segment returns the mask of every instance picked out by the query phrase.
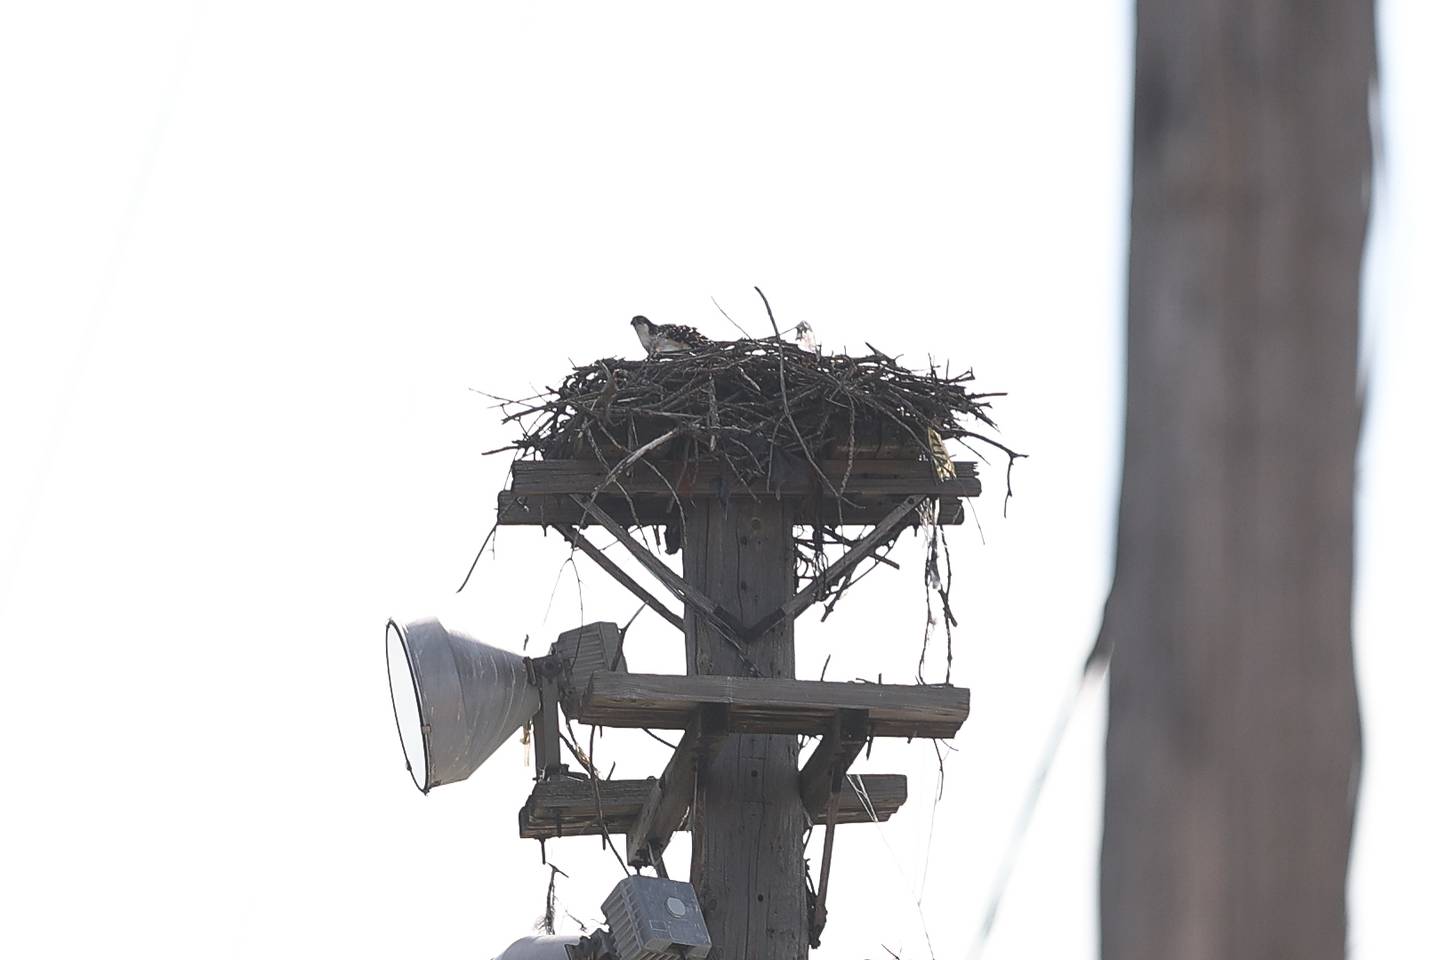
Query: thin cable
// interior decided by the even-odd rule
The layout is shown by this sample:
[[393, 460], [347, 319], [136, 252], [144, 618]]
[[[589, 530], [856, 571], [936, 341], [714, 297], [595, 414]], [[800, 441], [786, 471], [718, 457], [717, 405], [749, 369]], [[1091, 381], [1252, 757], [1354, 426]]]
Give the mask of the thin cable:
[[197, 0], [192, 4], [190, 23], [179, 45], [179, 53], [128, 199], [121, 216], [119, 228], [97, 284], [97, 292], [64, 378], [66, 385], [60, 399], [26, 499], [28, 507], [20, 512], [19, 524], [11, 545], [9, 569], [0, 569], [3, 579], [0, 600], [9, 594], [11, 576], [20, 569], [40, 502], [52, 474], [55, 460], [69, 428], [78, 392], [120, 275], [123, 262], [146, 198], [163, 141], [171, 124], [189, 68], [192, 50], [199, 32], [204, 0]]
[[936, 789], [932, 804], [924, 863], [917, 897], [923, 899], [928, 879], [928, 874], [933, 852], [935, 827], [938, 814], [938, 807], [943, 795], [945, 776], [944, 764], [945, 758], [941, 751], [942, 746], [954, 753], [954, 748], [936, 739], [931, 740], [936, 753], [938, 770]]
[[979, 960], [987, 945], [1013, 870], [1050, 772], [1080, 700], [1093, 681], [1101, 680], [1108, 668], [1110, 650], [1097, 640], [1096, 645], [1087, 656], [1078, 680], [1061, 707], [1025, 800], [1011, 834], [1005, 854], [999, 865], [985, 913], [967, 956], [971, 960]]
[[900, 859], [889, 842], [882, 824], [877, 815], [872, 801], [861, 777], [855, 774], [847, 774], [847, 778], [858, 796], [866, 813], [870, 818], [877, 834], [889, 853], [898, 873], [909, 890], [919, 919], [922, 932], [929, 950], [931, 960], [937, 960], [924, 910], [919, 898], [915, 896], [913, 887]]

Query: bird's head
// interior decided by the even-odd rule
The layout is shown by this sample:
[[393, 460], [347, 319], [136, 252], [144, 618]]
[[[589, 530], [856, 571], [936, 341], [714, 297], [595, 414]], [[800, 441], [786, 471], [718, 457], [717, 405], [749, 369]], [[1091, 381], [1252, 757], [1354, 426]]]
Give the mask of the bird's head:
[[649, 331], [653, 328], [653, 324], [644, 316], [636, 315], [631, 322], [632, 326], [638, 332], [642, 330]]

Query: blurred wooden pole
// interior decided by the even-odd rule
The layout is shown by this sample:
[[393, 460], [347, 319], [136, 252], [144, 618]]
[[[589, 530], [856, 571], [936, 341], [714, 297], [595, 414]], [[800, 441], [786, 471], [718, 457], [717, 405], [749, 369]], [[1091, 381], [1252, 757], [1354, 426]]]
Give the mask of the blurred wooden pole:
[[1374, 9], [1370, 0], [1320, 0], [1306, 5], [1241, 0], [1138, 0], [1129, 307], [1127, 423], [1115, 577], [1101, 641], [1113, 651], [1101, 881], [1102, 951], [1105, 960], [1298, 957], [1340, 960], [1346, 949], [1345, 891], [1360, 760], [1360, 734], [1351, 640], [1354, 475], [1359, 416], [1356, 376], [1362, 258], [1369, 208], [1372, 139], [1368, 103], [1375, 75]]

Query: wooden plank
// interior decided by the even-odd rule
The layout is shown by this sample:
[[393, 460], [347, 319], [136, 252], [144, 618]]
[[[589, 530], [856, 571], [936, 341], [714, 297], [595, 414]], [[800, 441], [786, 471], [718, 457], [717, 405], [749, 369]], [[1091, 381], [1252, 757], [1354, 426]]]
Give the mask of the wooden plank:
[[868, 741], [868, 717], [864, 711], [844, 710], [837, 713], [831, 732], [826, 734], [807, 760], [800, 772], [800, 787], [801, 799], [812, 822], [816, 822], [825, 811], [832, 793], [840, 790], [849, 767]]
[[[589, 779], [562, 778], [536, 783], [528, 800], [519, 812], [519, 835], [526, 839], [548, 839], [571, 836], [593, 836], [602, 833], [596, 810], [595, 789]], [[846, 779], [839, 801], [837, 824], [872, 823], [870, 810], [873, 806], [875, 821], [885, 822], [906, 802], [908, 790], [906, 776], [897, 774], [851, 774]], [[657, 782], [655, 778], [599, 781], [599, 792], [607, 830], [613, 835], [630, 833], [646, 799], [651, 796]], [[687, 831], [691, 827], [687, 819], [678, 824], [677, 831]]]
[[552, 527], [565, 539], [583, 552], [613, 578], [673, 626], [682, 631], [684, 627], [683, 618], [673, 612], [640, 585], [602, 551], [587, 540], [575, 528], [568, 525], [561, 524]]
[[601, 811], [607, 829], [612, 835], [624, 833], [632, 826], [641, 806], [653, 788], [655, 779], [629, 780], [602, 780], [597, 784], [601, 802], [597, 811], [596, 786], [590, 779], [566, 777], [537, 782], [528, 800], [519, 812], [519, 834], [524, 839], [544, 839], [563, 836], [601, 834]]
[[691, 676], [596, 673], [582, 698], [577, 721], [607, 726], [684, 729], [700, 704], [727, 704], [731, 732], [822, 735], [830, 731], [832, 720], [841, 709], [869, 711], [869, 736], [947, 738], [955, 734], [969, 714], [969, 689], [955, 687], [809, 681], [772, 677]]
[[627, 832], [627, 860], [633, 867], [652, 865], [667, 847], [671, 837], [683, 821], [691, 806], [697, 775], [697, 769], [706, 763], [715, 745], [724, 738], [726, 727], [726, 712], [724, 707], [706, 707], [697, 711], [662, 775], [641, 807], [634, 824]]
[[847, 774], [842, 789], [836, 823], [884, 822], [908, 799], [908, 783], [905, 775], [883, 774], [853, 774]]
[[612, 478], [608, 467], [592, 460], [553, 460], [517, 461], [512, 465], [511, 488], [516, 495], [589, 496], [598, 489], [634, 497], [699, 498], [722, 496], [779, 495], [808, 496], [832, 486], [848, 496], [904, 496], [912, 494], [947, 497], [972, 495], [970, 482], [976, 477], [975, 462], [953, 461], [954, 479], [938, 479], [932, 462], [921, 460], [856, 460], [848, 464], [843, 459], [819, 462], [828, 484], [812, 476], [788, 476], [749, 486], [721, 462], [654, 461], [635, 465]]
[[[569, 525], [583, 528], [593, 521], [568, 495], [519, 494], [505, 489], [497, 495], [497, 524], [509, 526]], [[879, 497], [846, 493], [848, 504], [839, 504], [831, 497], [796, 498], [795, 513], [798, 521], [807, 525], [818, 521], [829, 526], [868, 526], [881, 520], [903, 499], [898, 497]], [[681, 521], [680, 509], [668, 498], [635, 497], [628, 501], [622, 496], [601, 495], [595, 503], [627, 526], [649, 526]], [[978, 497], [981, 492], [980, 481], [966, 481], [963, 496], [940, 499], [940, 524], [959, 525], [964, 521], [966, 497]], [[698, 502], [686, 499], [685, 508], [688, 517]], [[909, 525], [920, 523], [917, 515]], [[749, 498], [737, 498], [736, 503]]]

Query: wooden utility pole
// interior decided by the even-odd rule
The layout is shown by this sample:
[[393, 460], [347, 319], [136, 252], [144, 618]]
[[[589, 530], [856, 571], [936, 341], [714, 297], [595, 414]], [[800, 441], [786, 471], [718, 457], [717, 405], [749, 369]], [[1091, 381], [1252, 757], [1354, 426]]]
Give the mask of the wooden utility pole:
[[[905, 801], [904, 776], [847, 773], [869, 737], [949, 738], [968, 717], [969, 690], [948, 686], [841, 683], [795, 679], [794, 619], [820, 600], [931, 504], [936, 523], [962, 523], [964, 498], [981, 492], [973, 463], [953, 463], [944, 471], [917, 459], [820, 461], [818, 478], [777, 478], [754, 488], [715, 465], [653, 461], [623, 476], [593, 461], [549, 460], [517, 464], [499, 502], [500, 524], [550, 526], [686, 637], [687, 676], [633, 674], [621, 669], [572, 669], [567, 659], [555, 664], [557, 694], [569, 718], [592, 725], [685, 731], [661, 775], [637, 781], [541, 776], [520, 814], [520, 835], [540, 839], [601, 833], [625, 839], [625, 862], [665, 873], [664, 852], [675, 831], [692, 831], [692, 879], [711, 936], [713, 960], [803, 960], [824, 928], [827, 851], [813, 908], [807, 892], [803, 837], [812, 825], [826, 829], [826, 851], [834, 850], [833, 826], [884, 821]], [[797, 592], [795, 525], [800, 520], [869, 525], [871, 529]], [[586, 538], [582, 526], [599, 525], [685, 608], [680, 617]], [[628, 528], [675, 523], [683, 518], [683, 576], [677, 575]], [[802, 769], [798, 765], [798, 734], [821, 738]], [[582, 629], [603, 637], [614, 626], [595, 623]], [[824, 489], [846, 489], [844, 505]]]
[[[697, 776], [692, 812], [692, 881], [710, 926], [713, 960], [795, 960], [809, 955], [802, 837], [808, 824], [798, 789], [798, 746], [795, 736], [746, 734], [728, 737]], [[742, 628], [756, 624], [795, 594], [794, 510], [791, 502], [771, 498], [699, 501], [687, 511], [683, 557], [685, 578], [709, 596]], [[751, 665], [766, 677], [795, 677], [794, 625], [785, 619], [743, 648], [745, 657], [717, 627], [690, 608], [685, 619], [687, 670], [691, 675], [752, 675]]]
[[1112, 648], [1101, 896], [1102, 954], [1108, 960], [1292, 957], [1338, 960], [1346, 955], [1346, 883], [1360, 762], [1360, 734], [1351, 639], [1355, 451], [1360, 420], [1356, 378], [1362, 262], [1368, 214], [1375, 58], [1374, 9], [1369, 0], [1324, 0], [1309, 4], [1140, 0], [1137, 15], [1127, 420], [1115, 577], [1101, 640]]

